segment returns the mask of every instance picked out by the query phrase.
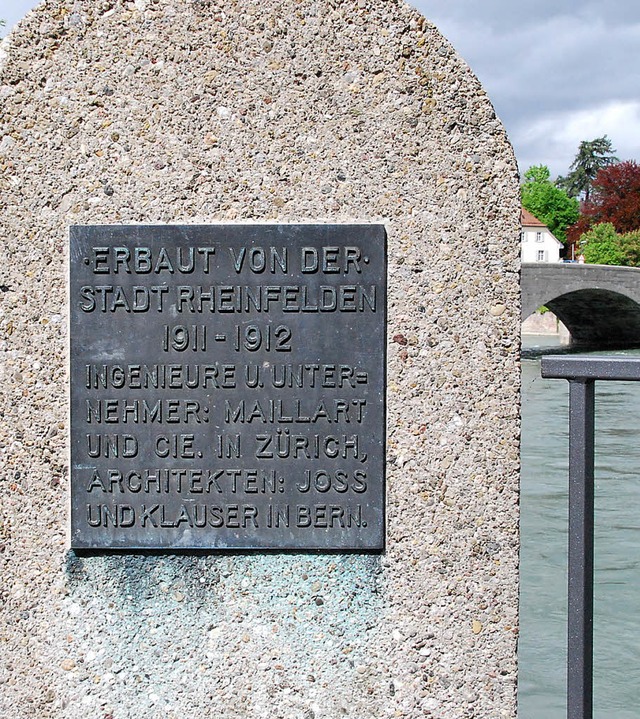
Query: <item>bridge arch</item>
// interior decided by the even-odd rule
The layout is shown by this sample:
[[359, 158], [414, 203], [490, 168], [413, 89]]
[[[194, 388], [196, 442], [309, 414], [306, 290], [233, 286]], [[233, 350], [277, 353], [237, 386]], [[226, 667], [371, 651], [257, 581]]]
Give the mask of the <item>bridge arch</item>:
[[521, 280], [522, 294], [522, 319], [526, 318], [542, 305], [547, 306], [568, 328], [574, 345], [598, 348], [619, 348], [640, 346], [640, 269], [611, 266], [533, 263], [523, 264]]

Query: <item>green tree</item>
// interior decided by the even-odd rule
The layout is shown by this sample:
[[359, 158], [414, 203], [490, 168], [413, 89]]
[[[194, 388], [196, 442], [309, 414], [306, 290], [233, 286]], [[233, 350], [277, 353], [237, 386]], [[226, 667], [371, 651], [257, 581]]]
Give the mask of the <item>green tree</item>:
[[550, 172], [547, 166], [543, 165], [531, 166], [525, 173], [523, 184], [521, 188], [522, 202], [523, 207], [548, 226], [551, 231], [561, 242], [565, 243], [567, 228], [578, 220], [579, 214], [579, 201], [575, 198], [569, 197], [565, 191], [555, 186], [550, 179]]
[[585, 258], [586, 262], [592, 264], [615, 265], [627, 265], [627, 260], [622, 245], [621, 239], [612, 223], [601, 223], [594, 226], [587, 232], [582, 235], [580, 239], [580, 249]]
[[625, 257], [625, 265], [637, 267], [640, 266], [640, 230], [636, 230], [620, 235], [620, 244]]
[[578, 151], [569, 169], [569, 174], [565, 177], [558, 177], [556, 184], [559, 188], [564, 189], [570, 197], [581, 197], [588, 202], [590, 197], [593, 182], [599, 170], [618, 162], [618, 158], [614, 156], [615, 151], [612, 146], [612, 141], [605, 135], [590, 141], [582, 141], [579, 146]]

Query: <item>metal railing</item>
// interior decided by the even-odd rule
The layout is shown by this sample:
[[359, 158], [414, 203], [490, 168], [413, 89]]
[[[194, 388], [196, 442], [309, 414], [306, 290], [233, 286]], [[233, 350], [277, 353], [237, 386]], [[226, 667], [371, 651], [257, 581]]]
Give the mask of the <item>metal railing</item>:
[[593, 713], [593, 579], [594, 557], [594, 444], [595, 384], [596, 380], [621, 381], [640, 381], [640, 360], [621, 357], [573, 356], [548, 356], [542, 358], [542, 377], [569, 380], [569, 522], [568, 577], [568, 654], [567, 677], [567, 719], [592, 719]]

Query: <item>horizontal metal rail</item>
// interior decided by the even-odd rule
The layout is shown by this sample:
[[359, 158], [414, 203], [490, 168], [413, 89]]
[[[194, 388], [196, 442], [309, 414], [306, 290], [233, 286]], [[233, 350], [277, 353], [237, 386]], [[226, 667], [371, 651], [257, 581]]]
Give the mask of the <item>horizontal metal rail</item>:
[[594, 448], [595, 380], [640, 381], [640, 360], [621, 357], [583, 356], [548, 356], [542, 358], [541, 373], [543, 378], [561, 378], [569, 381], [569, 540], [568, 563], [568, 653], [567, 676], [567, 719], [592, 719], [593, 713], [593, 578], [594, 556]]
[[640, 358], [573, 355], [575, 356], [547, 356], [542, 358], [542, 377], [549, 378], [560, 378], [577, 381], [590, 379], [597, 380], [628, 381], [640, 381]]

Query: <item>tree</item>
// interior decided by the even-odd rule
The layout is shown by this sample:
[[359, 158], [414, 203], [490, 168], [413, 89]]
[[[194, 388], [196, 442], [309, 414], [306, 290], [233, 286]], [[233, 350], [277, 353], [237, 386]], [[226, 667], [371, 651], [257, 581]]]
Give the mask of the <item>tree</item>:
[[601, 170], [594, 181], [592, 195], [590, 201], [583, 204], [578, 222], [569, 228], [568, 235], [569, 242], [575, 242], [593, 226], [599, 223], [611, 222], [619, 233], [630, 232], [640, 228], [640, 165], [634, 161], [624, 161]]
[[582, 141], [579, 146], [578, 152], [571, 165], [569, 174], [565, 177], [559, 177], [556, 182], [557, 186], [565, 190], [569, 196], [574, 197], [582, 196], [585, 201], [589, 201], [594, 180], [600, 170], [619, 161], [614, 155], [615, 151], [612, 147], [612, 142], [605, 136], [589, 141]]
[[580, 249], [588, 263], [599, 264], [607, 264], [636, 267], [640, 266], [640, 230], [623, 233], [618, 233], [612, 223], [600, 223], [595, 225], [581, 236], [579, 243]]
[[579, 203], [577, 199], [569, 197], [565, 191], [555, 186], [550, 179], [550, 171], [546, 165], [537, 165], [528, 169], [524, 176], [525, 181], [521, 188], [522, 202], [523, 207], [548, 226], [552, 233], [562, 242], [566, 242], [567, 234], [567, 228], [578, 220], [579, 214]]
[[629, 232], [640, 228], [640, 165], [634, 161], [626, 161], [601, 170], [594, 181], [592, 197], [590, 201], [583, 206], [582, 214], [592, 218], [594, 224], [598, 222], [612, 222], [618, 232]]
[[587, 232], [582, 235], [579, 242], [581, 251], [587, 263], [595, 264], [616, 265], [625, 265], [625, 255], [620, 242], [620, 238], [613, 224], [609, 223], [602, 223], [596, 225]]
[[625, 265], [637, 267], [640, 266], [640, 230], [636, 230], [620, 236], [621, 247], [625, 257]]

